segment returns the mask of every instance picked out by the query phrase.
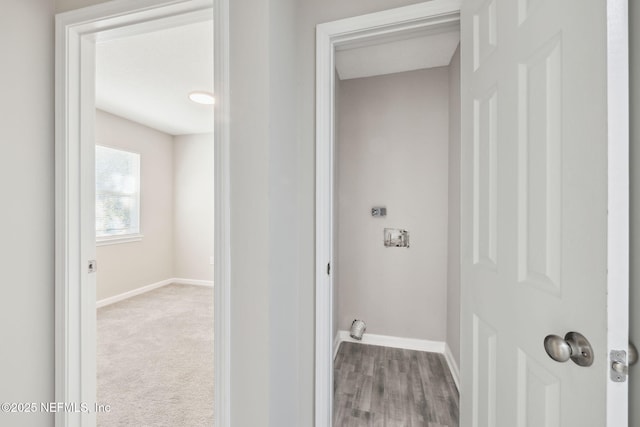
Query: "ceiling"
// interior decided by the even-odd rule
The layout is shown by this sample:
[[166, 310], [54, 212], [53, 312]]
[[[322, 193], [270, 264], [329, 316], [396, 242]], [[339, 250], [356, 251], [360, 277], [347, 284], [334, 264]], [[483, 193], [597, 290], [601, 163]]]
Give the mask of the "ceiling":
[[[96, 49], [96, 104], [97, 108], [173, 135], [213, 132], [213, 107], [193, 103], [187, 96], [194, 91], [205, 91], [213, 93], [213, 21], [205, 21], [98, 43]], [[426, 32], [422, 31], [393, 38], [385, 37], [371, 39], [364, 43], [339, 46], [336, 51], [336, 69], [340, 79], [345, 80], [449, 65], [460, 39], [459, 30], [456, 26], [439, 28]]]
[[393, 38], [379, 38], [364, 44], [345, 46], [336, 50], [335, 62], [338, 75], [341, 80], [381, 75], [444, 66], [448, 66], [460, 40], [459, 30], [457, 26], [439, 28], [434, 31], [415, 33]]
[[205, 21], [119, 39], [98, 43], [96, 47], [96, 107], [108, 112], [173, 135], [213, 132], [213, 107], [194, 103], [187, 96], [194, 91], [213, 92], [213, 21]]

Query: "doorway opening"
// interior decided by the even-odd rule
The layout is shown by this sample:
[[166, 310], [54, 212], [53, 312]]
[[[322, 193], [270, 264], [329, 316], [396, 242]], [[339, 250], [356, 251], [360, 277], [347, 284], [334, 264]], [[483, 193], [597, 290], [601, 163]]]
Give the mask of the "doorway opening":
[[[96, 100], [95, 93], [97, 44], [213, 20], [213, 91], [216, 97], [215, 114], [207, 113], [215, 122], [213, 133], [207, 137], [209, 160], [216, 178], [206, 184], [211, 190], [201, 197], [214, 209], [213, 217], [208, 219], [208, 228], [214, 220], [213, 248], [208, 247], [204, 263], [207, 270], [215, 263], [213, 292], [214, 318], [213, 325], [215, 336], [213, 358], [206, 363], [215, 370], [215, 389], [213, 394], [214, 424], [221, 426], [229, 426], [229, 286], [228, 143], [228, 2], [224, 0], [144, 1], [115, 1], [56, 15], [56, 325], [56, 400], [62, 402], [85, 402], [94, 410], [96, 401], [96, 299], [108, 300], [110, 296], [96, 295], [96, 209], [95, 142], [101, 126], [107, 135], [124, 123], [115, 115], [100, 110], [96, 121]], [[56, 414], [56, 426], [96, 425], [96, 411]], [[170, 147], [173, 157], [189, 157], [187, 146], [197, 143], [190, 137], [176, 136]], [[134, 239], [147, 238], [145, 224], [141, 223]], [[141, 149], [139, 155], [144, 181], [145, 157]], [[149, 195], [140, 194], [141, 206]], [[146, 138], [139, 133], [136, 138], [138, 143]], [[145, 214], [143, 210], [139, 215], [143, 222]], [[143, 285], [156, 285], [160, 282], [151, 282]]]
[[[424, 35], [412, 34], [406, 39], [377, 40], [375, 45], [338, 50], [336, 54], [335, 143], [335, 191], [333, 332], [334, 336], [334, 427], [349, 425], [356, 419], [372, 419], [373, 424], [400, 422], [436, 423], [449, 426], [458, 426], [459, 306], [459, 268], [460, 72], [459, 29], [457, 23], [433, 28]], [[358, 339], [351, 338], [349, 330], [355, 318], [365, 320], [368, 330]]]
[[[397, 9], [390, 14], [380, 13], [319, 25], [317, 29], [317, 200], [316, 355], [316, 425], [340, 425], [340, 395], [334, 396], [334, 384], [340, 387], [340, 380], [334, 377], [334, 358], [342, 341], [353, 341], [347, 331], [350, 322], [365, 310], [372, 321], [361, 343], [397, 348], [442, 353], [441, 366], [456, 373], [457, 362], [447, 344], [446, 309], [436, 316], [442, 327], [438, 332], [411, 331], [411, 320], [420, 310], [409, 310], [405, 325], [392, 326], [378, 315], [388, 310], [371, 303], [374, 294], [390, 297], [411, 298], [407, 290], [398, 292], [400, 284], [394, 285], [393, 273], [380, 273], [380, 263], [402, 263], [428, 245], [427, 231], [421, 229], [424, 222], [429, 221], [427, 212], [414, 212], [418, 205], [409, 208], [406, 204], [422, 197], [409, 194], [421, 190], [404, 188], [406, 183], [420, 180], [420, 157], [433, 155], [401, 147], [403, 137], [410, 144], [419, 145], [414, 135], [407, 138], [406, 117], [417, 113], [406, 101], [407, 96], [395, 97], [400, 103], [378, 114], [366, 109], [394, 101], [372, 93], [390, 84], [387, 97], [400, 94], [412, 95], [409, 80], [419, 79], [418, 86], [442, 92], [441, 113], [437, 126], [444, 125], [444, 135], [438, 143], [441, 157], [437, 163], [441, 167], [449, 162], [449, 65], [459, 42], [459, 5], [455, 2], [440, 2]], [[446, 189], [449, 173], [449, 166], [441, 170], [441, 176], [422, 176], [439, 188], [444, 216], [444, 258], [439, 254], [440, 283], [435, 286], [439, 308], [447, 305], [447, 243], [450, 239], [446, 219], [449, 203]], [[404, 54], [409, 52], [408, 44], [419, 50], [436, 48], [422, 58], [433, 59], [438, 51], [444, 52], [438, 63], [408, 65], [403, 69], [394, 69]], [[409, 232], [410, 248], [385, 247], [385, 228]], [[369, 120], [383, 126], [392, 122], [394, 113], [399, 113], [399, 127], [390, 130], [397, 138], [361, 131]], [[355, 79], [339, 79], [372, 59], [378, 59], [386, 71], [366, 72]], [[430, 286], [423, 277], [416, 279], [415, 266], [399, 276], [402, 282], [413, 274], [410, 285], [429, 291]], [[397, 170], [402, 169], [405, 162], [414, 163], [415, 167], [405, 168], [419, 174], [398, 180]], [[358, 287], [357, 283], [370, 283], [369, 276], [388, 289], [380, 293], [374, 289]], [[362, 122], [352, 128], [344, 122], [350, 114], [359, 115]], [[371, 217], [372, 209], [387, 208], [387, 216]], [[388, 187], [387, 195], [370, 193], [365, 187], [375, 192]], [[349, 104], [359, 97], [368, 99], [359, 105]], [[387, 57], [384, 46], [399, 57]], [[453, 296], [454, 308], [459, 311], [459, 299]], [[450, 339], [457, 351], [459, 337]], [[456, 393], [453, 378], [449, 376], [451, 389]], [[458, 325], [451, 325], [451, 332], [459, 330]], [[394, 224], [380, 224], [393, 218]], [[419, 293], [412, 296], [417, 299], [426, 296]], [[446, 87], [438, 87], [438, 77]], [[403, 192], [410, 197], [394, 197]], [[415, 53], [405, 56], [417, 60]], [[422, 144], [419, 149], [424, 151], [428, 144]], [[365, 86], [363, 94], [356, 94]]]
[[[463, 249], [461, 315], [462, 423], [540, 424], [542, 418], [553, 424], [576, 425], [597, 421], [601, 425], [627, 425], [628, 400], [625, 376], [611, 378], [612, 356], [628, 351], [628, 49], [626, 1], [612, 0], [591, 16], [600, 26], [573, 19], [572, 9], [559, 10], [550, 3], [507, 5], [494, 1], [450, 2], [437, 1], [320, 25], [317, 29], [317, 242], [316, 287], [317, 297], [316, 420], [319, 425], [330, 424], [333, 380], [330, 359], [332, 344], [332, 308], [335, 262], [334, 179], [334, 64], [336, 48], [342, 43], [395, 32], [400, 27], [413, 30], [430, 17], [441, 18], [462, 8], [462, 69], [461, 240]], [[559, 364], [553, 349], [544, 346], [545, 336], [553, 340], [587, 329], [593, 351], [580, 352], [584, 356], [594, 355], [595, 364], [589, 369]], [[598, 98], [586, 103], [582, 95], [595, 87], [603, 88]]]
[[213, 348], [214, 144], [213, 105], [192, 102], [189, 95], [195, 91], [213, 94], [213, 21], [209, 19], [96, 43], [96, 114], [95, 119], [96, 157], [96, 252], [97, 344], [96, 349], [97, 390], [97, 426], [128, 424], [151, 425], [161, 420], [174, 424], [213, 424], [214, 403]]

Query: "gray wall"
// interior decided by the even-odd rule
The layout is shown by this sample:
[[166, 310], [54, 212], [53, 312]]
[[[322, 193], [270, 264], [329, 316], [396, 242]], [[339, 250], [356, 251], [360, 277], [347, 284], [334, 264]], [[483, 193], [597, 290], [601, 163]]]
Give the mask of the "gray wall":
[[[54, 400], [54, 127], [53, 123], [54, 99], [54, 74], [53, 3], [49, 0], [3, 0], [0, 15], [0, 55], [3, 63], [0, 73], [0, 122], [3, 135], [0, 159], [0, 179], [3, 201], [0, 218], [3, 228], [0, 243], [0, 269], [4, 283], [0, 299], [0, 343], [0, 365], [2, 372], [0, 383], [0, 402], [49, 402]], [[31, 427], [53, 426], [53, 415], [43, 413], [29, 414], [0, 414], [0, 425], [23, 427]]]
[[[248, 0], [241, 2], [230, 1], [230, 38], [231, 114], [233, 120], [230, 125], [231, 139], [230, 168], [231, 178], [231, 289], [231, 361], [231, 417], [238, 426], [266, 425], [269, 418], [270, 341], [269, 332], [269, 180], [269, 95], [270, 91], [269, 74], [269, 2], [265, 0]], [[246, 406], [251, 401], [251, 410]]]
[[[449, 96], [447, 66], [429, 69], [342, 81], [338, 95], [339, 123], [337, 130], [337, 157], [341, 160], [337, 170], [337, 191], [340, 231], [337, 236], [340, 268], [335, 279], [339, 293], [338, 310], [339, 330], [348, 330], [353, 318], [366, 320], [367, 333], [444, 342], [446, 338], [447, 301], [448, 132]], [[404, 228], [410, 232], [410, 248], [385, 248], [383, 242], [383, 228]], [[369, 210], [374, 206], [387, 206], [387, 217], [372, 217]]]
[[101, 246], [97, 246], [96, 255], [100, 267], [97, 276], [97, 300], [117, 295], [170, 278], [174, 277], [173, 238], [173, 136], [100, 110], [96, 110], [96, 144], [132, 151], [140, 154], [141, 192], [141, 212], [140, 222], [141, 232], [144, 236], [141, 241]]
[[[631, 137], [630, 141], [631, 155], [631, 260], [630, 264], [631, 268], [630, 295], [631, 299], [630, 310], [631, 322], [630, 326], [631, 332], [631, 341], [640, 349], [640, 167], [640, 112], [640, 67], [640, 29], [638, 25], [640, 21], [640, 3], [636, 1], [630, 1], [630, 44], [631, 66], [630, 74], [631, 80], [630, 106], [631, 110]], [[630, 426], [640, 426], [640, 365], [636, 365], [632, 370], [630, 377]]]
[[460, 151], [461, 138], [460, 134], [461, 124], [460, 85], [460, 46], [458, 46], [449, 66], [449, 183], [448, 216], [447, 297], [447, 334], [446, 341], [458, 366], [460, 365], [460, 223]]
[[[308, 309], [298, 305], [298, 292], [302, 284], [297, 281], [299, 254], [297, 243], [299, 224], [296, 174], [299, 168], [295, 100], [297, 89], [294, 83], [296, 79], [296, 61], [294, 48], [297, 37], [295, 25], [297, 0], [270, 0], [269, 5], [269, 31], [263, 34], [269, 38], [268, 73], [268, 84], [269, 96], [268, 111], [262, 113], [268, 116], [268, 133], [257, 134], [258, 138], [253, 144], [264, 145], [264, 135], [268, 135], [268, 217], [268, 295], [269, 339], [268, 347], [269, 363], [269, 384], [267, 396], [260, 396], [260, 400], [268, 399], [269, 426], [288, 426], [311, 425], [297, 421], [301, 416], [299, 397], [310, 391], [300, 388], [300, 338], [306, 336], [314, 337], [312, 330], [296, 322], [300, 312]], [[239, 411], [247, 412], [243, 402], [244, 392], [233, 395], [236, 418]], [[237, 32], [252, 33], [251, 38], [255, 39], [257, 35], [232, 17], [231, 28], [236, 24]], [[266, 419], [257, 417], [253, 414], [250, 422], [238, 424], [250, 426], [264, 425]], [[239, 79], [232, 84], [232, 102], [236, 103], [234, 88], [247, 83]], [[247, 269], [246, 260], [237, 259], [233, 269]], [[237, 224], [234, 230], [241, 239], [242, 224]], [[245, 161], [242, 157], [234, 157], [231, 166]], [[247, 195], [249, 199], [256, 196], [253, 187]], [[247, 74], [260, 73], [260, 69], [246, 70]], [[256, 353], [245, 361], [253, 365]], [[238, 304], [244, 306], [247, 301], [237, 300]], [[232, 201], [240, 195], [232, 195]], [[247, 282], [248, 290], [253, 283]], [[252, 387], [250, 382], [243, 387]], [[242, 97], [239, 102], [248, 100]]]
[[173, 276], [178, 278], [213, 281], [213, 267], [210, 263], [210, 259], [213, 255], [214, 233], [214, 149], [213, 134], [173, 136]]

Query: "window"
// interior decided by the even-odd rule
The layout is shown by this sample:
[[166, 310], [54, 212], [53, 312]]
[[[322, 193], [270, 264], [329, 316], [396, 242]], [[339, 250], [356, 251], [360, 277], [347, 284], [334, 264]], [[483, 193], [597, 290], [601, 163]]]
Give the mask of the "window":
[[107, 244], [141, 240], [140, 227], [140, 155], [132, 152], [96, 145], [96, 160], [95, 164], [96, 180], [96, 236], [97, 244]]

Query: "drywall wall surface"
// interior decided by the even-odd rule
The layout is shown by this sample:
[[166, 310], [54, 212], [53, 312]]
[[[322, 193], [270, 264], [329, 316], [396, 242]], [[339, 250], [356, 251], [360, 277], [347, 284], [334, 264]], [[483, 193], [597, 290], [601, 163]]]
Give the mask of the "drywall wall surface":
[[[367, 322], [367, 333], [426, 340], [446, 341], [447, 297], [448, 133], [449, 96], [447, 67], [437, 68], [342, 81], [338, 98], [340, 118], [337, 134], [337, 157], [341, 160], [337, 172], [340, 233], [337, 237], [340, 268], [335, 281], [339, 290], [338, 319], [340, 330], [348, 329], [354, 318]], [[408, 229], [410, 239], [410, 248], [384, 247], [384, 228]], [[373, 217], [370, 209], [375, 206], [384, 206], [388, 211], [386, 217]]]
[[269, 205], [269, 317], [269, 426], [298, 426], [298, 341], [300, 336], [310, 332], [301, 329], [295, 320], [298, 316], [298, 287], [297, 276], [298, 256], [297, 241], [298, 219], [296, 215], [297, 199], [295, 178], [297, 171], [297, 145], [295, 121], [296, 109], [295, 101], [296, 87], [292, 84], [296, 77], [295, 50], [295, 12], [297, 0], [271, 0], [269, 6], [269, 49], [271, 53], [269, 59], [269, 175], [268, 201]]
[[[631, 210], [630, 214], [631, 224], [630, 249], [631, 253], [630, 266], [630, 339], [640, 349], [640, 79], [640, 29], [637, 24], [640, 20], [640, 3], [632, 1], [629, 4], [630, 17], [629, 24], [630, 36], [630, 106], [631, 110], [630, 133], [631, 166], [630, 171], [631, 177]], [[629, 403], [630, 413], [629, 426], [640, 426], [640, 363], [631, 368], [631, 373], [629, 377]]]
[[72, 10], [90, 6], [109, 1], [110, 0], [54, 0], [55, 4], [56, 13], [60, 13]]
[[269, 96], [270, 92], [269, 61], [271, 55], [269, 43], [269, 0], [229, 1], [230, 13], [230, 123], [231, 255], [231, 402], [231, 418], [233, 426], [244, 427], [268, 425], [269, 415], [270, 346], [269, 307], [269, 216], [270, 212], [269, 193]]
[[446, 341], [457, 364], [460, 365], [460, 180], [461, 112], [460, 89], [460, 46], [458, 46], [452, 58], [449, 68], [449, 163], [448, 226], [447, 309], [447, 336]]
[[173, 274], [177, 278], [213, 281], [213, 266], [210, 260], [213, 256], [214, 238], [214, 143], [213, 134], [202, 134], [175, 136], [173, 140]]
[[97, 299], [99, 300], [120, 294], [173, 277], [173, 137], [169, 135], [97, 109], [96, 114], [96, 144], [132, 151], [140, 154], [141, 187], [140, 192], [140, 230], [144, 236], [141, 241], [102, 246], [97, 246], [96, 254], [99, 267], [97, 275]]
[[[2, 58], [0, 113], [3, 137], [0, 159], [0, 178], [3, 202], [0, 218], [3, 228], [0, 244], [0, 269], [4, 283], [0, 299], [0, 365], [2, 372], [0, 383], [0, 402], [52, 402], [54, 398], [54, 80], [53, 4], [50, 0], [7, 0], [2, 2], [0, 17], [0, 50]], [[54, 415], [45, 413], [4, 413], [0, 414], [0, 425], [22, 427], [54, 426]]]

